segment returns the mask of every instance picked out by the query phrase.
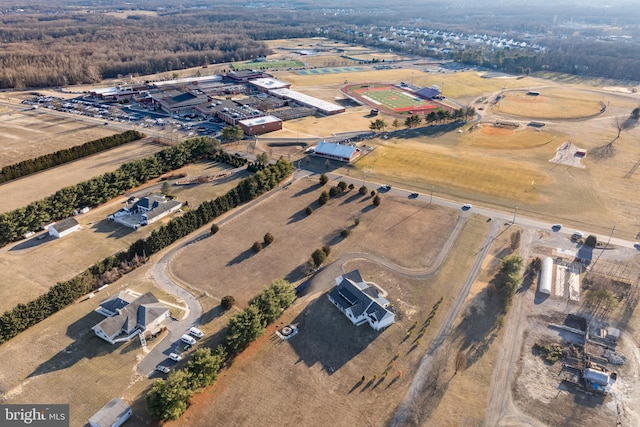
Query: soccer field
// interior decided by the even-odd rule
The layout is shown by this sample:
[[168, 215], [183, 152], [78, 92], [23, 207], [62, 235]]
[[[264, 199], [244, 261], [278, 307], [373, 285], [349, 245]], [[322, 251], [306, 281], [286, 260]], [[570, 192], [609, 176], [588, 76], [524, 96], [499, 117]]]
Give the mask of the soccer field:
[[417, 96], [392, 86], [372, 88], [367, 87], [356, 89], [353, 92], [371, 104], [385, 107], [395, 112], [420, 111], [431, 110], [437, 107], [431, 103]]

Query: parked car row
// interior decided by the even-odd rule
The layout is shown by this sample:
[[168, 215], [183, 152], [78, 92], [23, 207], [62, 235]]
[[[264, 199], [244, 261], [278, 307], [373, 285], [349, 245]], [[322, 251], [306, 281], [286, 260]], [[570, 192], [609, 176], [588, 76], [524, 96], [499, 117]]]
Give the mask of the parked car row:
[[[182, 350], [185, 351], [191, 347], [196, 344], [197, 340], [194, 338], [200, 338], [204, 337], [204, 333], [199, 329], [195, 327], [191, 327], [186, 333], [182, 335], [178, 344], [178, 345], [183, 344]], [[184, 357], [178, 352], [171, 352], [168, 357], [168, 359], [174, 362], [180, 362]], [[164, 364], [160, 364], [154, 370], [163, 374], [167, 374], [171, 371], [171, 367], [167, 366]]]

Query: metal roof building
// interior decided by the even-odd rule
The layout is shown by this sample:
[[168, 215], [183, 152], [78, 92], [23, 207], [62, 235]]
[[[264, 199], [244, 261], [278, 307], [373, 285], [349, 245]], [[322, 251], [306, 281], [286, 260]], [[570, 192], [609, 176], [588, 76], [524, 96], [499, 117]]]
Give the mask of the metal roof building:
[[89, 419], [89, 425], [92, 427], [119, 427], [132, 416], [132, 409], [122, 399], [114, 398]]
[[542, 262], [542, 266], [540, 275], [538, 292], [549, 295], [551, 294], [551, 285], [553, 277], [553, 260], [549, 257], [545, 257]]
[[346, 162], [350, 162], [360, 154], [359, 148], [351, 145], [345, 145], [320, 141], [315, 148], [314, 153], [317, 156], [324, 157], [330, 159]]
[[290, 99], [305, 106], [315, 108], [324, 115], [331, 115], [341, 113], [345, 111], [345, 108], [336, 104], [318, 99], [314, 97], [286, 88], [269, 90], [269, 94], [282, 98]]

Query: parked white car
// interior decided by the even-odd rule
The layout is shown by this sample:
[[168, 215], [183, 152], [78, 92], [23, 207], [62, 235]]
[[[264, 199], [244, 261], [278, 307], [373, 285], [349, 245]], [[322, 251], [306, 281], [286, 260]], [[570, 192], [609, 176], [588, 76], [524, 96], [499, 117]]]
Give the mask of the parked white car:
[[191, 335], [198, 338], [202, 338], [204, 335], [204, 333], [199, 329], [195, 327], [191, 327], [188, 332]]
[[182, 360], [182, 356], [180, 354], [176, 353], [170, 353], [169, 358], [170, 359], [174, 361], [178, 362]]
[[196, 341], [192, 336], [186, 334], [181, 337], [181, 341], [185, 342], [186, 344], [193, 345], [197, 342]]

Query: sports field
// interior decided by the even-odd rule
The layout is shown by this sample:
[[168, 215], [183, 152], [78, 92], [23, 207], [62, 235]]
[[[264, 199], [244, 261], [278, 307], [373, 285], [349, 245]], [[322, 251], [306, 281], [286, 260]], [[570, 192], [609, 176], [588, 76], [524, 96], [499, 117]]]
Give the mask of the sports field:
[[402, 112], [406, 112], [429, 111], [437, 108], [434, 104], [417, 96], [391, 85], [374, 87], [368, 86], [360, 86], [348, 88], [349, 92], [361, 98], [369, 104], [382, 107], [397, 113]]
[[304, 65], [301, 61], [295, 60], [283, 60], [281, 61], [259, 61], [239, 63], [233, 63], [232, 65], [233, 69], [238, 71], [243, 70], [250, 69], [248, 70], [257, 69], [284, 69], [291, 68], [304, 67]]

